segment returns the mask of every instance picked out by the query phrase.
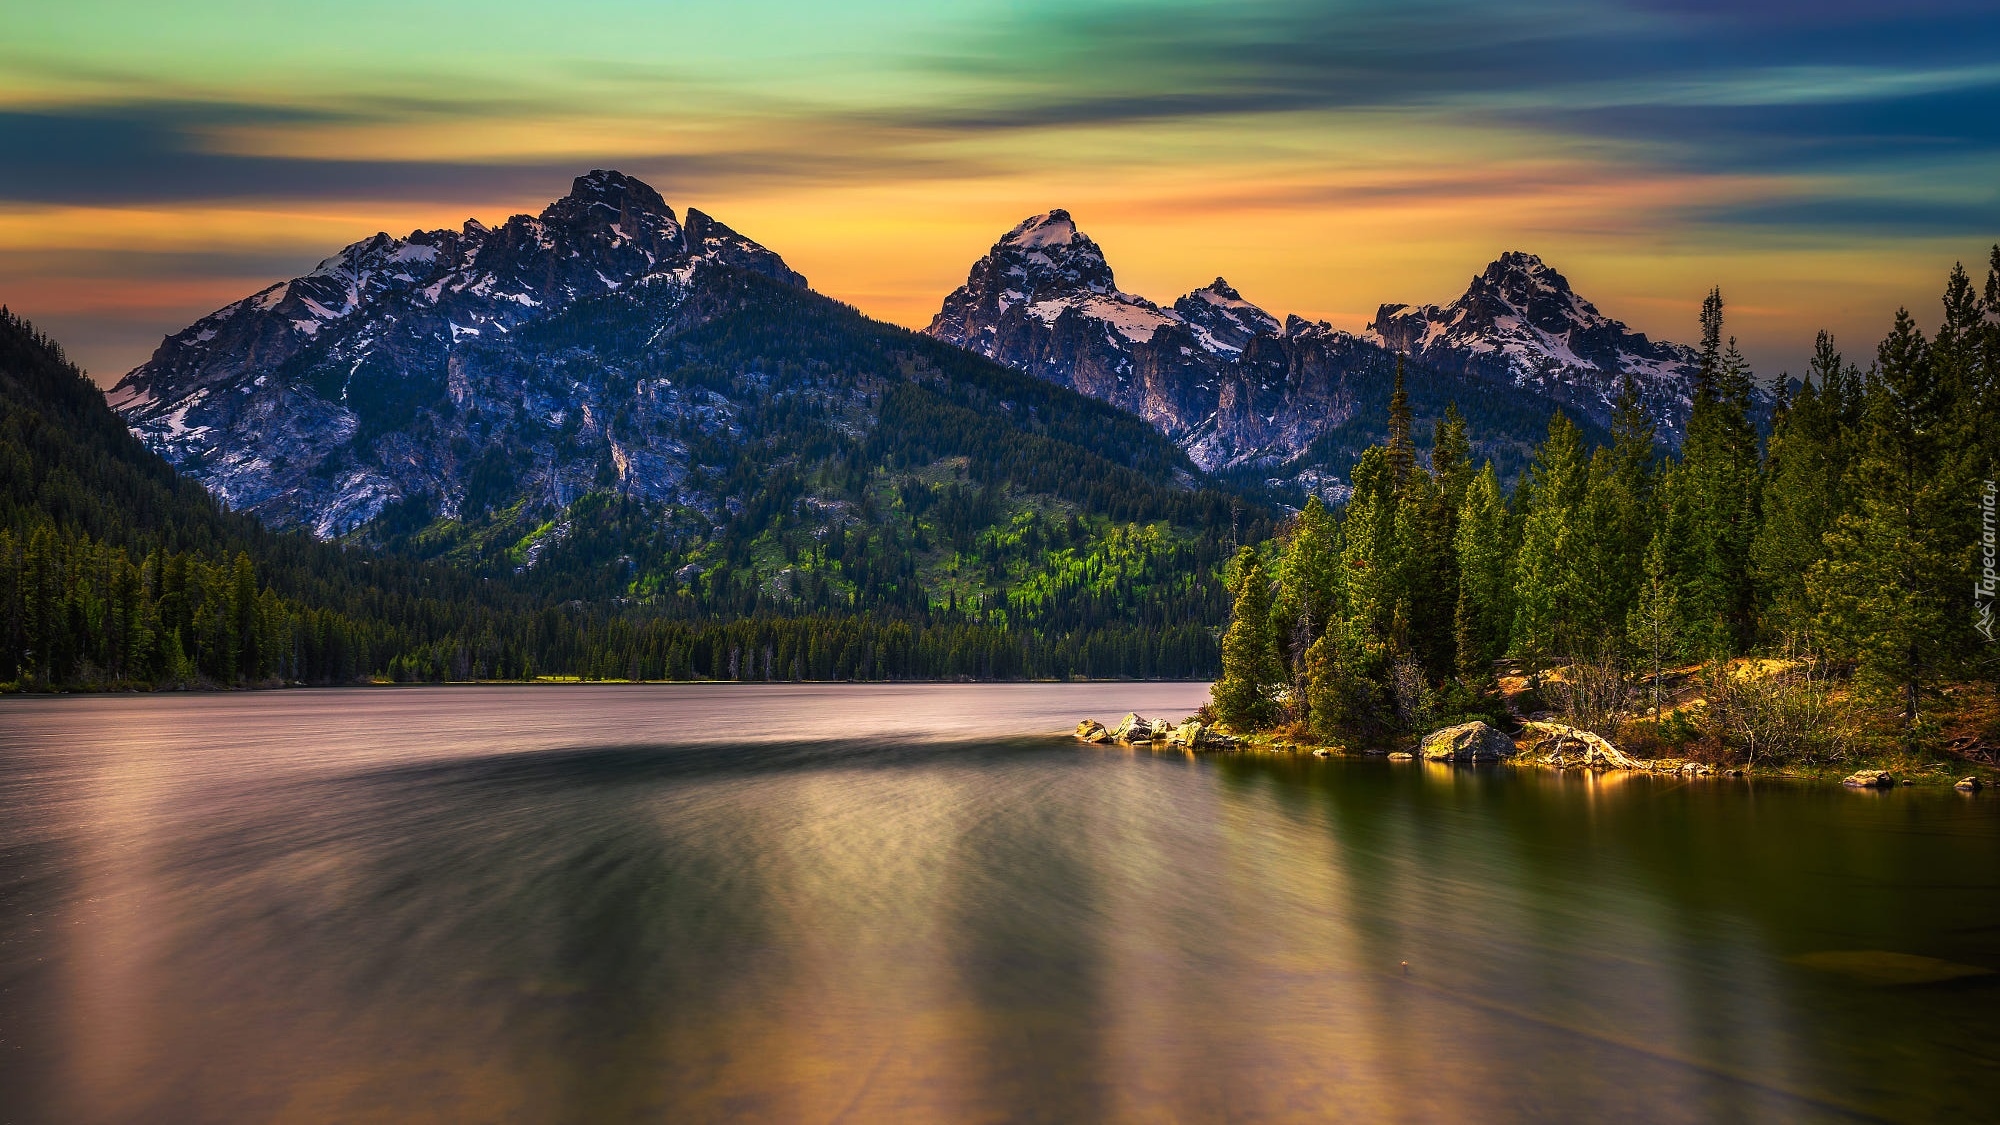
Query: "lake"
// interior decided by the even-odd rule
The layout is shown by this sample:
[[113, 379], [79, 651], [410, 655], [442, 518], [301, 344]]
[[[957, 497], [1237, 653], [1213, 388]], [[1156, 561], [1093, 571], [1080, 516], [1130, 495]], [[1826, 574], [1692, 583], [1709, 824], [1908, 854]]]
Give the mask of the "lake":
[[1059, 735], [1082, 716], [1185, 715], [1205, 697], [1201, 684], [473, 687], [0, 699], [0, 1121], [1102, 1121], [1995, 1120], [2000, 1105], [2000, 806], [1995, 797], [1935, 789], [1857, 792], [1820, 784], [1601, 775], [1252, 753], [1207, 755], [1088, 746]]

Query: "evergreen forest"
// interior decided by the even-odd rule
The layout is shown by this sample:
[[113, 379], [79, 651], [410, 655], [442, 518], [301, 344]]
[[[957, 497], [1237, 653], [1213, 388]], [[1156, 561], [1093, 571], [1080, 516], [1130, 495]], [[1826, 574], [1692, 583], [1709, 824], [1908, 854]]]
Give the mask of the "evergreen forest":
[[[311, 684], [393, 681], [589, 679], [1211, 678], [1229, 598], [1219, 578], [1234, 540], [1269, 536], [1271, 515], [1219, 492], [1158, 482], [1172, 473], [1151, 430], [1098, 404], [1019, 378], [1005, 388], [1016, 398], [1040, 388], [1059, 401], [1033, 404], [1052, 422], [1039, 433], [993, 423], [989, 365], [937, 343], [921, 377], [888, 389], [884, 425], [865, 441], [829, 441], [825, 425], [799, 425], [797, 411], [772, 410], [734, 460], [747, 502], [726, 530], [691, 547], [656, 510], [609, 489], [586, 495], [538, 530], [525, 566], [513, 512], [492, 519], [504, 541], [420, 510], [392, 512], [364, 535], [329, 544], [230, 512], [140, 444], [53, 340], [0, 309], [0, 683], [28, 689]], [[756, 336], [763, 353], [814, 346], [795, 323]], [[1092, 443], [1123, 452], [1117, 461], [1087, 451]], [[827, 520], [829, 507], [856, 518]]]
[[1822, 332], [1804, 377], [1781, 379], [1767, 438], [1753, 418], [1753, 374], [1725, 330], [1722, 295], [1712, 292], [1701, 310], [1700, 372], [1683, 448], [1665, 455], [1628, 386], [1608, 442], [1593, 447], [1565, 416], [1556, 415], [1516, 489], [1504, 490], [1492, 464], [1473, 465], [1465, 422], [1453, 411], [1431, 428], [1428, 453], [1417, 448], [1401, 377], [1389, 408], [1388, 439], [1361, 454], [1344, 511], [1311, 501], [1263, 548], [1244, 547], [1230, 566], [1234, 603], [1212, 710], [1236, 731], [1281, 728], [1304, 739], [1358, 748], [1388, 747], [1455, 722], [1551, 710], [1576, 726], [1657, 751], [1702, 754], [1738, 764], [1774, 759], [1831, 765], [1867, 750], [1920, 751], [1940, 744], [1952, 719], [1970, 713], [1991, 725], [1998, 650], [1991, 641], [1993, 492], [2000, 442], [2000, 246], [1981, 288], [1961, 266], [1948, 277], [1939, 330], [1927, 338], [1906, 310], [1863, 362]]

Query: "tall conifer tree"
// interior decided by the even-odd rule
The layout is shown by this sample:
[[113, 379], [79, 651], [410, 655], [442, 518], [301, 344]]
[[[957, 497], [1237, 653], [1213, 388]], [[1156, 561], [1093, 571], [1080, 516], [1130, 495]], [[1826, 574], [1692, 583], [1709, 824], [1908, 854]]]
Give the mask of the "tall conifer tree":
[[1878, 351], [1877, 367], [1867, 385], [1862, 447], [1852, 470], [1853, 510], [1842, 516], [1827, 538], [1828, 556], [1815, 570], [1810, 588], [1823, 604], [1822, 623], [1835, 644], [1858, 658], [1863, 678], [1896, 697], [1911, 744], [1920, 735], [1923, 696], [1970, 651], [1974, 636], [1965, 604], [1968, 551], [1972, 538], [1968, 461], [1959, 386], [1933, 362], [1923, 337], [1906, 310], [1902, 310]]
[[1400, 492], [1407, 482], [1416, 464], [1412, 427], [1412, 416], [1405, 384], [1403, 353], [1398, 352], [1388, 420], [1388, 438], [1386, 450], [1390, 474], [1395, 488]]
[[1580, 638], [1583, 575], [1579, 555], [1588, 537], [1582, 526], [1582, 508], [1589, 476], [1578, 429], [1559, 411], [1551, 419], [1548, 436], [1531, 465], [1521, 543], [1514, 562], [1514, 613], [1511, 649], [1534, 665], [1575, 651]]
[[1276, 715], [1274, 692], [1286, 682], [1270, 626], [1271, 588], [1262, 564], [1252, 547], [1241, 547], [1235, 560], [1238, 573], [1232, 618], [1221, 644], [1222, 676], [1211, 690], [1216, 710], [1222, 722], [1237, 730], [1249, 730], [1270, 723]]
[[1850, 374], [1831, 336], [1822, 330], [1817, 336], [1814, 357], [1800, 387], [1776, 416], [1768, 447], [1762, 508], [1763, 520], [1751, 552], [1767, 627], [1790, 647], [1817, 648], [1813, 629], [1820, 609], [1808, 595], [1806, 577], [1825, 551], [1824, 539], [1846, 507], [1845, 478], [1851, 457], [1853, 429], [1858, 421], [1851, 403]]
[[1737, 651], [1749, 642], [1755, 604], [1749, 556], [1757, 525], [1760, 470], [1756, 433], [1749, 417], [1753, 389], [1751, 375], [1732, 338], [1725, 347], [1720, 344], [1723, 308], [1719, 291], [1712, 291], [1702, 310], [1702, 363], [1679, 462], [1666, 496], [1673, 506], [1667, 511], [1669, 562], [1679, 588], [1686, 635], [1703, 653], [1716, 654]]
[[1508, 534], [1508, 515], [1493, 464], [1489, 461], [1467, 487], [1457, 531], [1455, 550], [1461, 579], [1455, 613], [1456, 658], [1459, 676], [1469, 684], [1480, 684], [1490, 679], [1492, 663], [1505, 653], [1512, 624], [1511, 546]]

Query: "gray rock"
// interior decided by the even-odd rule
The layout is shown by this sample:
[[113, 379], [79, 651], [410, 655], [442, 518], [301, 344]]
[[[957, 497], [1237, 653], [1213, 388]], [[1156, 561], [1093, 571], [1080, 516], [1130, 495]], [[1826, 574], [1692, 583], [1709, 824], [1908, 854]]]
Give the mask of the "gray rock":
[[1135, 713], [1127, 713], [1110, 731], [1111, 737], [1121, 741], [1150, 741], [1152, 722]]
[[1428, 760], [1463, 761], [1501, 760], [1517, 753], [1513, 741], [1502, 732], [1482, 721], [1473, 721], [1433, 732], [1424, 738], [1421, 745], [1421, 754]]

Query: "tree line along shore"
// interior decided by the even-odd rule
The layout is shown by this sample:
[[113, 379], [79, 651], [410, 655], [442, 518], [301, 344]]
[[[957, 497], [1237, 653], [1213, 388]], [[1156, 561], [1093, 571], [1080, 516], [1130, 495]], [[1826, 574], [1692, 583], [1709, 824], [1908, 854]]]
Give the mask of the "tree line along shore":
[[1724, 325], [1722, 296], [1712, 291], [1701, 312], [1701, 366], [1682, 445], [1664, 453], [1627, 382], [1608, 445], [1588, 450], [1570, 420], [1558, 414], [1517, 488], [1505, 493], [1491, 465], [1473, 466], [1463, 419], [1449, 413], [1419, 450], [1401, 385], [1391, 403], [1388, 439], [1360, 455], [1344, 510], [1311, 501], [1266, 545], [1239, 550], [1226, 575], [1235, 598], [1207, 719], [1263, 743], [1359, 752], [1415, 752], [1425, 735], [1473, 721], [1511, 730], [1551, 722], [1615, 747], [1621, 757], [1711, 768], [1842, 774], [1862, 765], [1922, 777], [1991, 776], [2000, 735], [2000, 648], [1990, 640], [1994, 477], [2000, 462], [2000, 245], [1981, 290], [1961, 266], [1947, 280], [1940, 328], [1928, 337], [1904, 309], [1864, 368], [1821, 332], [1808, 372], [1763, 395]]

